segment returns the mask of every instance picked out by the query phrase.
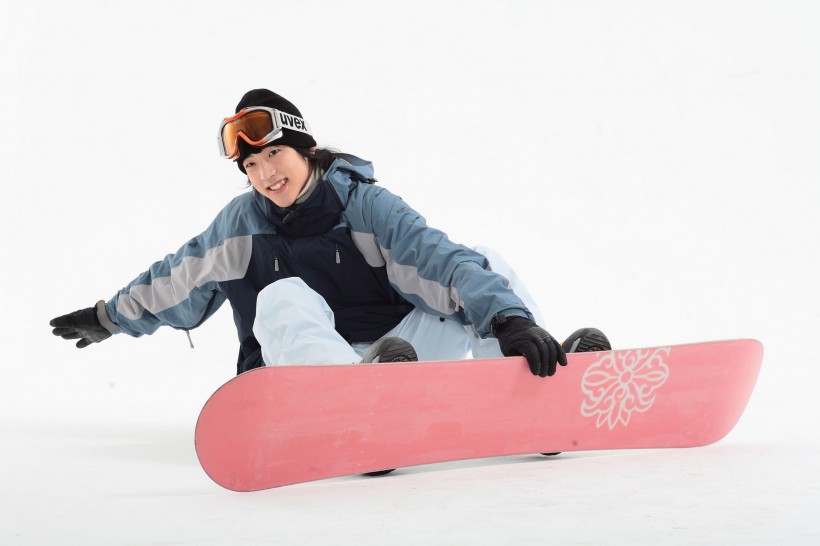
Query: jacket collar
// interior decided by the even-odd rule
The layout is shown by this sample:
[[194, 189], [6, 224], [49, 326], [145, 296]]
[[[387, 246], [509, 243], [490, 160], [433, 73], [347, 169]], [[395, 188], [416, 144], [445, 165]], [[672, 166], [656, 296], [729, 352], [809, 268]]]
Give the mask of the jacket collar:
[[315, 187], [304, 201], [287, 208], [281, 208], [254, 190], [254, 197], [256, 201], [262, 208], [268, 221], [275, 226], [279, 235], [295, 237], [316, 235], [327, 232], [338, 224], [343, 207], [325, 178], [321, 177], [316, 183]]

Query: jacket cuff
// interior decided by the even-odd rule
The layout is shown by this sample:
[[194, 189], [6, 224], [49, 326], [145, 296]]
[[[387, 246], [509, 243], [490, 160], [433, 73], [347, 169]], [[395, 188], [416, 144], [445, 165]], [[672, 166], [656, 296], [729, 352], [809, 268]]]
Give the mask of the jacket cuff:
[[110, 320], [106, 311], [106, 304], [104, 300], [99, 300], [95, 306], [98, 320], [103, 327], [111, 333], [113, 334], [118, 327], [115, 323]]
[[507, 310], [497, 313], [492, 317], [491, 324], [491, 332], [493, 336], [497, 337], [498, 327], [505, 323], [509, 318], [518, 317], [532, 321], [533, 317], [527, 311], [519, 309], [507, 309]]

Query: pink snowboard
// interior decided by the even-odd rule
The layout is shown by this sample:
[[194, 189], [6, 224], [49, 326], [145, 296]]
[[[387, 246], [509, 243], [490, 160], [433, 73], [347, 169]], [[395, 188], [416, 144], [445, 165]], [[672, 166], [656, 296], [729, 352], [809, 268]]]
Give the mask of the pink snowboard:
[[549, 379], [532, 376], [523, 358], [331, 366], [296, 366], [257, 368], [232, 379], [212, 395], [200, 413], [195, 436], [197, 454], [206, 473], [218, 484], [234, 491], [250, 491], [339, 476], [432, 463], [508, 455], [607, 449], [691, 447], [714, 443], [726, 435], [738, 421], [750, 397], [762, 362], [763, 346], [756, 340], [735, 340], [684, 345], [568, 355], [570, 364]]

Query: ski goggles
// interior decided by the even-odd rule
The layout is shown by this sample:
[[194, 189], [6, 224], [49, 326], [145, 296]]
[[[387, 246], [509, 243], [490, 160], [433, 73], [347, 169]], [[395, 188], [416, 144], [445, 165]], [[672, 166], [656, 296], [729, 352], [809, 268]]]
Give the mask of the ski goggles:
[[283, 128], [307, 134], [313, 136], [305, 119], [275, 109], [264, 107], [249, 107], [241, 110], [233, 116], [224, 119], [220, 125], [218, 137], [219, 150], [222, 158], [235, 159], [240, 155], [238, 143], [240, 137], [250, 145], [257, 147], [272, 143], [283, 136]]

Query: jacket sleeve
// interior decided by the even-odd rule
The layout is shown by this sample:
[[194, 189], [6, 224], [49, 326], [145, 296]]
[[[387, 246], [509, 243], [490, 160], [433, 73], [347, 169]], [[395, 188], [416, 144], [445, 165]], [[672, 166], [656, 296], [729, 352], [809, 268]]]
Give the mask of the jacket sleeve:
[[383, 188], [360, 184], [356, 192], [363, 192], [359, 199], [361, 216], [351, 218], [351, 229], [354, 240], [372, 266], [385, 265], [391, 283], [401, 294], [415, 305], [433, 314], [458, 320], [465, 324], [472, 325], [481, 337], [491, 336], [491, 322], [494, 315], [501, 312], [509, 316], [533, 317], [522, 301], [510, 288], [506, 278], [489, 270], [487, 257], [473, 250], [453, 242], [441, 231], [428, 226], [424, 218], [395, 195]]
[[193, 329], [213, 314], [226, 299], [219, 286], [219, 282], [240, 278], [245, 275], [250, 259], [252, 241], [250, 235], [223, 237], [225, 220], [223, 212], [206, 231], [190, 240], [174, 253], [155, 263], [120, 290], [105, 305], [110, 319], [118, 326], [114, 333], [124, 333], [136, 337], [155, 332], [158, 327], [165, 325], [180, 329]]

